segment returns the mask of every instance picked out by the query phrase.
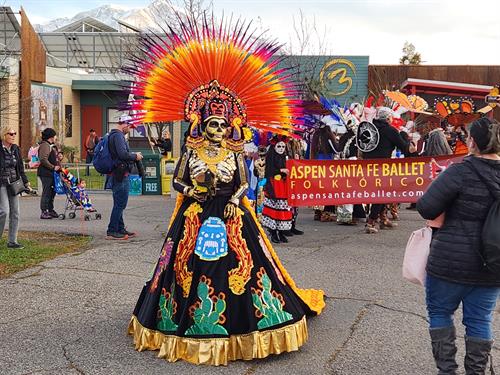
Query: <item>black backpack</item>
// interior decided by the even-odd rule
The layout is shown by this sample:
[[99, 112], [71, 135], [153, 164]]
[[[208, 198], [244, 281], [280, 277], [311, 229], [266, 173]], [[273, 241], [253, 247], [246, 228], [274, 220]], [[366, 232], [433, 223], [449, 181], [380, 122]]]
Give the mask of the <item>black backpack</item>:
[[[482, 246], [481, 255], [485, 266], [493, 273], [500, 274], [500, 197], [495, 195], [494, 192], [490, 191], [495, 200], [490, 208], [483, 226], [482, 233]], [[474, 172], [478, 175], [480, 179], [485, 185], [488, 188], [485, 178], [472, 166], [469, 164]]]

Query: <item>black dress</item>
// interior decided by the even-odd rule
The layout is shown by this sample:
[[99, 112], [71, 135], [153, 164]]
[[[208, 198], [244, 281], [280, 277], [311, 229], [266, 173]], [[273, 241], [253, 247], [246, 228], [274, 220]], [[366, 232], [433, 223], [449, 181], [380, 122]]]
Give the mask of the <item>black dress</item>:
[[[297, 350], [307, 339], [307, 329], [305, 315], [314, 315], [320, 313], [324, 306], [323, 292], [318, 290], [304, 290], [297, 288], [278, 258], [244, 195], [247, 174], [242, 154], [224, 150], [226, 155], [224, 162], [234, 166], [233, 175], [218, 183], [214, 195], [203, 202], [179, 194], [169, 229], [153, 274], [142, 290], [129, 326], [129, 334], [133, 335], [136, 350], [159, 350], [159, 357], [172, 361], [181, 359], [197, 364], [226, 365], [230, 360], [260, 358], [273, 354]], [[174, 187], [181, 193], [194, 184], [190, 169], [191, 162], [199, 157], [202, 151], [188, 148], [177, 165], [174, 177]], [[224, 219], [224, 210], [229, 201], [234, 201], [236, 193], [242, 197], [235, 216], [230, 219]], [[208, 167], [217, 174], [220, 163], [213, 163]]]

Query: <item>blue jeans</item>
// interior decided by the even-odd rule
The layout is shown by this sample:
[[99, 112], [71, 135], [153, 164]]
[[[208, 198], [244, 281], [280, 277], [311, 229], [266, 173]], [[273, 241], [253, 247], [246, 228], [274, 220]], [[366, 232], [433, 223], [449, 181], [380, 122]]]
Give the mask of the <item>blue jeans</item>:
[[112, 176], [110, 182], [113, 195], [113, 208], [111, 214], [110, 220], [107, 231], [109, 233], [114, 233], [123, 232], [125, 228], [123, 217], [123, 212], [127, 206], [129, 194], [130, 185], [129, 176], [124, 176], [122, 181], [120, 182], [115, 181]]
[[8, 192], [7, 187], [3, 185], [4, 186], [0, 186], [0, 237], [2, 236], [8, 215], [9, 220], [8, 229], [8, 243], [13, 244], [17, 243], [17, 239], [19, 222], [20, 212], [19, 199], [19, 195], [13, 196]]
[[463, 284], [449, 282], [438, 278], [427, 275], [426, 286], [426, 301], [428, 314], [429, 318], [430, 328], [443, 328], [453, 326], [453, 317], [454, 313], [458, 308], [460, 303], [462, 303], [463, 313], [463, 323], [466, 329], [466, 336], [492, 341], [493, 337], [491, 325], [497, 300], [500, 295], [500, 287], [488, 287]]

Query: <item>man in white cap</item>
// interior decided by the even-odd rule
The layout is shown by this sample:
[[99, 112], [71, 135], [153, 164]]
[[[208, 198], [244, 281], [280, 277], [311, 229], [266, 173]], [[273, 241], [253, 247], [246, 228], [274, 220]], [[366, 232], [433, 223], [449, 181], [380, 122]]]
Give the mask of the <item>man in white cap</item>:
[[115, 166], [106, 185], [111, 187], [113, 194], [113, 207], [107, 230], [107, 239], [125, 240], [136, 235], [134, 233], [126, 230], [123, 218], [123, 212], [127, 206], [130, 186], [129, 178], [129, 174], [136, 161], [142, 160], [143, 156], [140, 152], [136, 153], [130, 152], [129, 146], [124, 136], [136, 125], [130, 123], [132, 117], [124, 115], [119, 118], [117, 127], [110, 132], [109, 137], [109, 149], [112, 157], [115, 162]]

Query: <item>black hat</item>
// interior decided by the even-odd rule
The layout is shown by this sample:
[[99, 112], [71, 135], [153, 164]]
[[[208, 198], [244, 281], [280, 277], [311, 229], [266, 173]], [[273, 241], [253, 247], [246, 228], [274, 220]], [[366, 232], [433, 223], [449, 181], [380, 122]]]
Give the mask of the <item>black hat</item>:
[[479, 151], [484, 151], [487, 147], [490, 141], [491, 137], [491, 133], [490, 131], [492, 123], [490, 119], [484, 117], [475, 121], [471, 124], [469, 128], [469, 132], [478, 147]]
[[42, 134], [42, 140], [48, 140], [48, 139], [53, 137], [56, 136], [56, 131], [54, 129], [50, 128], [47, 128], [43, 130], [41, 134]]

